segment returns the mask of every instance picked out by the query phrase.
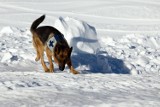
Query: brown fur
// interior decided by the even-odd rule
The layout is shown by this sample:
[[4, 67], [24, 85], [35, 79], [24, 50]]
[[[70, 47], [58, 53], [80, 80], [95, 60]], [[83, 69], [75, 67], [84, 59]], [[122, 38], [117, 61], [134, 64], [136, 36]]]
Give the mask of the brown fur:
[[[37, 55], [35, 59], [35, 61], [37, 61], [41, 60], [41, 63], [45, 72], [52, 72], [54, 71], [54, 67], [52, 61], [52, 57], [53, 57], [55, 62], [59, 65], [59, 69], [62, 70], [64, 70], [66, 64], [67, 64], [70, 70], [73, 74], [75, 74], [79, 73], [75, 70], [74, 69], [72, 65], [70, 56], [72, 51], [72, 47], [70, 48], [67, 42], [63, 37], [63, 34], [58, 31], [58, 30], [53, 27], [49, 26], [44, 26], [38, 27], [39, 24], [45, 19], [45, 15], [42, 16], [34, 21], [31, 26], [30, 30], [33, 36], [33, 45], [35, 48]], [[54, 36], [55, 35], [57, 35], [61, 37], [62, 39], [56, 43], [55, 47], [53, 51], [53, 52], [48, 48], [46, 44], [48, 39]], [[46, 53], [47, 57], [50, 64], [49, 69], [46, 65], [44, 61], [44, 50]]]

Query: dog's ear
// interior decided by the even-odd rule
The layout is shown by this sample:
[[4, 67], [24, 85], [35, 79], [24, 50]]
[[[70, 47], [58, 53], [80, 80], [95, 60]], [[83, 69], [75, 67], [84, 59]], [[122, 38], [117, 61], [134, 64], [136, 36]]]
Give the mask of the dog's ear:
[[70, 58], [71, 54], [73, 48], [72, 46], [69, 50], [68, 55]]

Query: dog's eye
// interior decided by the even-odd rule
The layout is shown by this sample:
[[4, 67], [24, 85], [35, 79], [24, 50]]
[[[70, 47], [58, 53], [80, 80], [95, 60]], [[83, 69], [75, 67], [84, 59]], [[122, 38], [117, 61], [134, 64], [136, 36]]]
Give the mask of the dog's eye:
[[56, 54], [56, 58], [58, 61], [59, 63], [61, 61], [60, 57], [57, 55]]

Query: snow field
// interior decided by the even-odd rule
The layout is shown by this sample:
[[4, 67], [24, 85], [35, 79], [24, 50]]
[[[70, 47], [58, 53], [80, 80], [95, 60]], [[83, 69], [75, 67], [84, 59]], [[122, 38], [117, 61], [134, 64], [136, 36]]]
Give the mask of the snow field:
[[[55, 67], [56, 73], [52, 74], [45, 74], [40, 64], [34, 61], [35, 56], [35, 52], [32, 45], [31, 35], [28, 29], [20, 29], [12, 27], [5, 27], [0, 31], [1, 43], [0, 59], [1, 65], [0, 67], [3, 71], [0, 76], [0, 90], [2, 91], [0, 101], [2, 106], [56, 106], [74, 106], [81, 107], [96, 106], [100, 107], [113, 106], [134, 106], [140, 107], [144, 105], [149, 107], [153, 105], [158, 107], [159, 103], [159, 75], [159, 58], [159, 36], [149, 36], [130, 34], [119, 39], [115, 39], [110, 37], [102, 38], [98, 38], [95, 28], [82, 21], [68, 17], [64, 18], [60, 17], [55, 22], [55, 26], [62, 32], [67, 35], [73, 35], [66, 38], [73, 47], [75, 49], [72, 55], [73, 61], [76, 67], [82, 74], [76, 76], [69, 73], [68, 67], [63, 73], [59, 72], [56, 65]], [[128, 74], [133, 74], [137, 76], [126, 75]], [[116, 73], [114, 74], [103, 74], [105, 73]], [[76, 43], [80, 41], [80, 44]], [[151, 74], [149, 75], [143, 75], [145, 74]]]
[[[26, 72], [27, 73], [19, 72], [6, 72], [1, 74], [1, 80], [0, 84], [1, 88], [1, 99], [0, 97], [1, 106], [13, 106], [11, 105], [18, 106], [49, 106], [53, 107], [60, 106], [73, 106], [82, 107], [97, 106], [101, 107], [110, 106], [124, 106], [139, 107], [145, 105], [148, 107], [153, 106], [151, 105], [157, 106], [160, 104], [159, 101], [159, 76], [155, 76], [153, 80], [152, 76], [137, 76], [121, 75], [109, 74], [111, 75], [103, 74], [93, 74], [92, 77], [88, 74], [75, 76], [70, 74], [58, 73], [54, 75], [44, 73]], [[109, 77], [112, 76], [112, 78]]]
[[[159, 107], [160, 91], [160, 80], [159, 76], [160, 68], [160, 19], [160, 0], [99, 0], [95, 1], [91, 0], [83, 0], [79, 1], [71, 0], [66, 1], [62, 0], [26, 0], [28, 1], [20, 0], [0, 0], [0, 80], [0, 106], [5, 107], [76, 107], [155, 107]], [[32, 37], [29, 30], [31, 23], [43, 14], [46, 14], [46, 18], [41, 25], [49, 25], [54, 26], [62, 32], [70, 45], [73, 46], [72, 58], [75, 69], [81, 73], [76, 76], [70, 73], [67, 67], [63, 72], [59, 71], [57, 66], [55, 63], [55, 73], [44, 73], [40, 62], [35, 62], [35, 51], [32, 45]], [[45, 55], [45, 60], [48, 65], [48, 63]]]

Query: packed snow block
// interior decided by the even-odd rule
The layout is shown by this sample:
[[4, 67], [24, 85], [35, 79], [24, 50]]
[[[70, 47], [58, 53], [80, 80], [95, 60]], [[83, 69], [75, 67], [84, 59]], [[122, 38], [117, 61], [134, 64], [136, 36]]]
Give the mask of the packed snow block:
[[[107, 53], [103, 53], [104, 50], [100, 50], [101, 48], [99, 41], [97, 37], [97, 33], [95, 28], [87, 23], [83, 21], [76, 19], [68, 17], [64, 18], [60, 17], [55, 21], [54, 27], [56, 27], [59, 31], [63, 33], [69, 44], [69, 45], [73, 47], [73, 51], [74, 51], [72, 54], [73, 65], [79, 69], [80, 70], [86, 72], [91, 72], [91, 71], [95, 73], [128, 73], [129, 71], [124, 68], [124, 66], [123, 61], [121, 61], [115, 58], [109, 57], [108, 54]], [[109, 58], [109, 61], [108, 59]]]
[[[68, 17], [64, 18], [60, 17], [60, 18], [56, 20], [54, 25], [59, 31], [63, 33], [69, 44], [69, 45], [73, 47], [73, 51], [74, 51], [72, 55], [73, 62], [74, 66], [79, 67], [79, 69], [84, 70], [84, 69], [87, 70], [91, 71], [91, 70], [96, 72], [99, 71], [107, 71], [109, 65], [106, 59], [100, 59], [100, 57], [97, 57], [97, 49], [101, 48], [97, 38], [97, 33], [95, 28], [87, 23], [83, 21], [76, 19]], [[103, 66], [102, 64], [101, 62], [103, 62]], [[110, 73], [110, 70], [109, 71]]]
[[81, 51], [82, 53], [85, 52], [93, 54], [96, 52], [97, 48], [101, 47], [100, 46], [99, 43], [97, 39], [97, 35], [96, 30], [93, 26], [91, 26], [85, 22], [84, 21], [80, 21], [80, 20], [68, 17], [64, 18], [60, 17], [60, 18], [56, 20], [54, 25], [56, 29], [57, 28], [60, 32], [62, 32], [70, 45], [71, 46], [73, 47], [74, 51], [75, 51], [80, 53]]

